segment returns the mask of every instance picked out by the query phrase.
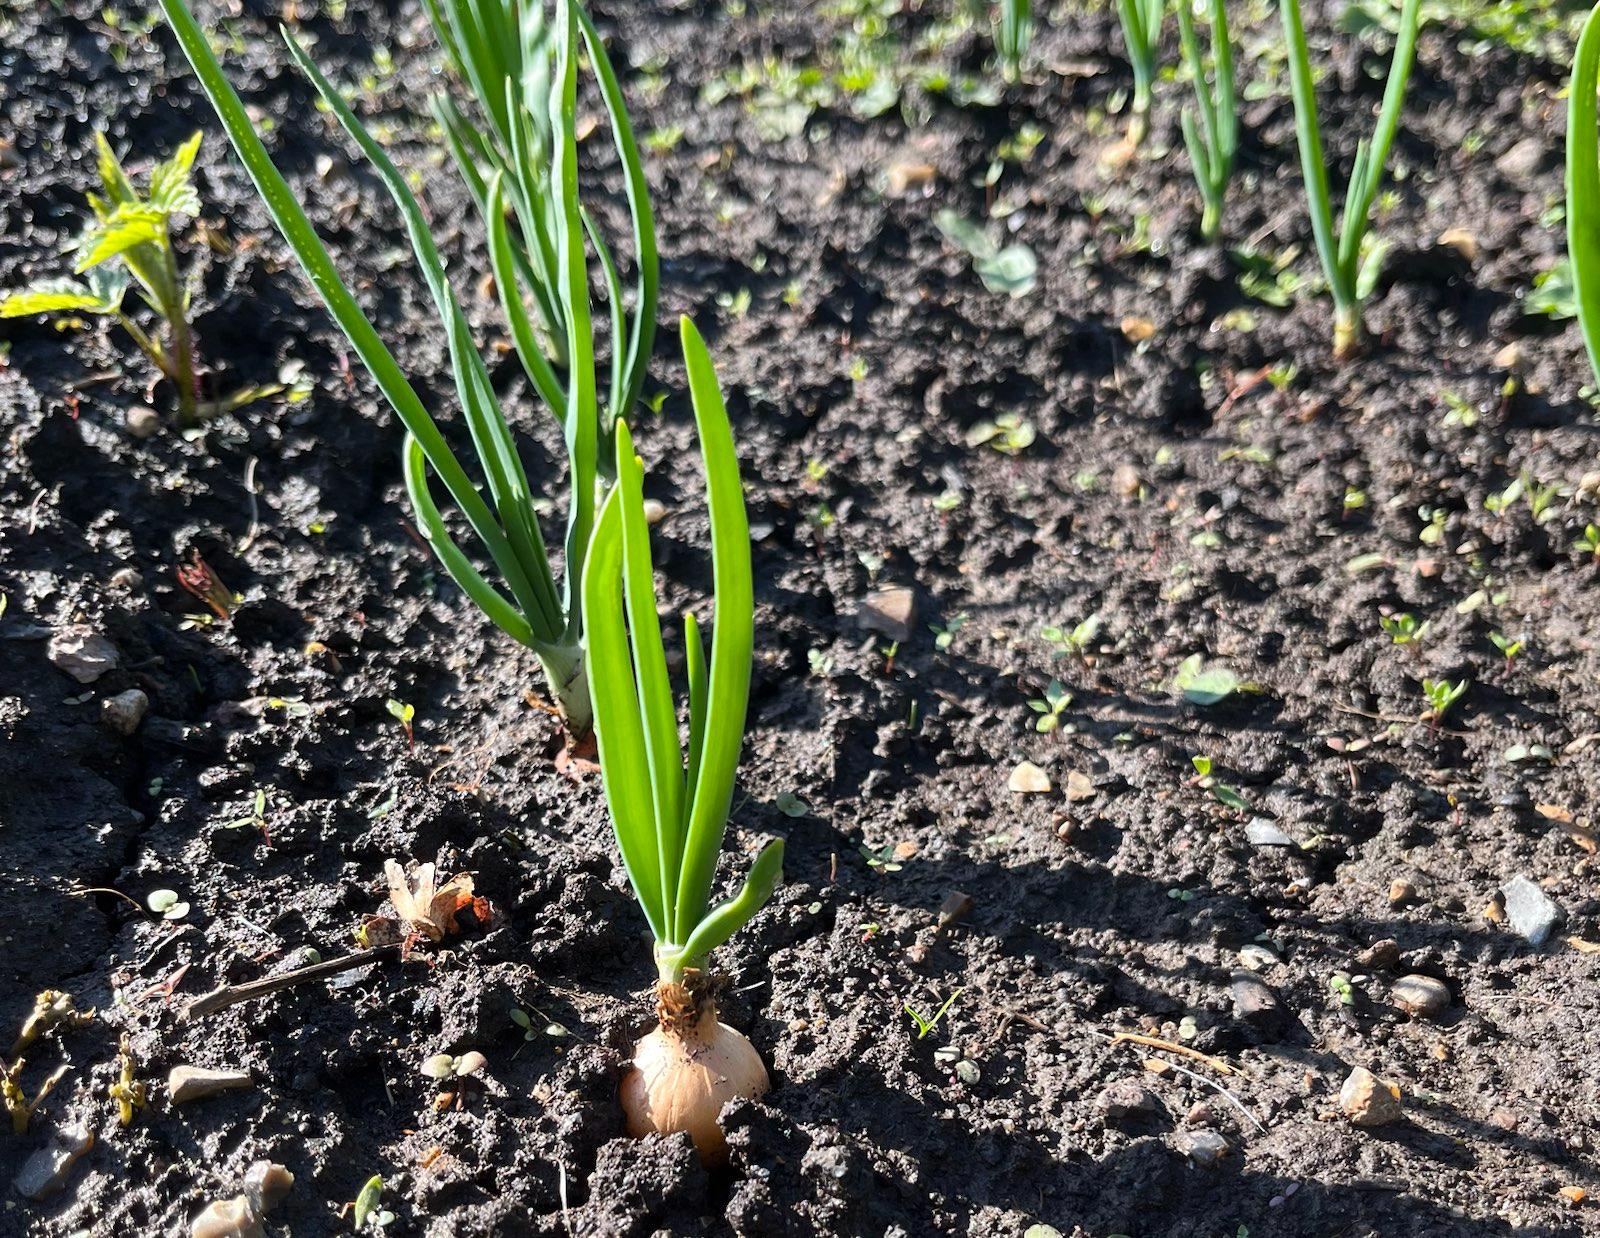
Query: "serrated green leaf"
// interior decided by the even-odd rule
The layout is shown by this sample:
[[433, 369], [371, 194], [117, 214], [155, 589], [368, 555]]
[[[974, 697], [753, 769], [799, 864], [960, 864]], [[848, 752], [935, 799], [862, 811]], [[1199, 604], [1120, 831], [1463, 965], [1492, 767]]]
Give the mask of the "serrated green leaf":
[[7, 295], [0, 303], [0, 319], [70, 311], [81, 311], [98, 314], [113, 313], [120, 304], [120, 292], [112, 302], [91, 287], [72, 279], [57, 279], [42, 282], [30, 288]]
[[158, 164], [151, 172], [148, 202], [151, 206], [168, 214], [197, 215], [200, 208], [199, 197], [192, 184], [191, 173], [199, 148], [202, 134], [197, 130], [169, 159]]
[[159, 243], [165, 235], [166, 215], [155, 208], [134, 204], [123, 204], [114, 209], [108, 218], [90, 227], [77, 245], [79, 256], [74, 268], [77, 273], [82, 273], [112, 258], [121, 256], [143, 245]]

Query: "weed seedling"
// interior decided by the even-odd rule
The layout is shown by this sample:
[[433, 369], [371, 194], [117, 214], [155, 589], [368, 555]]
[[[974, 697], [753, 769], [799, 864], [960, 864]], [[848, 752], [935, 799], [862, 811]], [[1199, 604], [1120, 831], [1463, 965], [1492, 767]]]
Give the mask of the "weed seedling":
[[1027, 705], [1040, 716], [1035, 720], [1035, 731], [1042, 733], [1049, 733], [1058, 729], [1064, 712], [1070, 705], [1073, 699], [1072, 694], [1067, 691], [1059, 681], [1052, 679], [1047, 686], [1042, 699], [1030, 699]]
[[1489, 635], [1490, 640], [1503, 655], [1509, 669], [1514, 663], [1515, 659], [1525, 648], [1524, 640], [1520, 638], [1512, 638], [1498, 631], [1492, 631]]
[[1584, 533], [1572, 542], [1572, 549], [1578, 553], [1587, 555], [1600, 562], [1600, 526], [1591, 523], [1586, 525]]
[[1434, 727], [1438, 726], [1452, 707], [1465, 694], [1472, 680], [1465, 678], [1452, 685], [1448, 680], [1425, 678], [1422, 682], [1422, 689], [1427, 708], [1422, 717]]
[[903, 1004], [904, 1010], [911, 1019], [916, 1030], [916, 1039], [921, 1040], [931, 1033], [964, 990], [957, 987], [931, 1017], [924, 1016], [908, 1002]]
[[1031, 42], [1032, 26], [1031, 0], [998, 0], [994, 34], [996, 56], [1006, 82], [1015, 82], [1020, 79], [1022, 62]]
[[1059, 657], [1070, 654], [1082, 659], [1086, 657], [1102, 626], [1102, 616], [1096, 612], [1072, 627], [1045, 626], [1040, 629], [1040, 638], [1054, 646], [1054, 656]]
[[930, 625], [930, 629], [935, 635], [935, 647], [940, 651], [948, 651], [951, 647], [957, 634], [969, 622], [969, 616], [963, 612], [950, 618], [945, 625]]
[[1419, 621], [1413, 614], [1401, 612], [1391, 616], [1380, 616], [1379, 623], [1381, 630], [1390, 637], [1396, 646], [1415, 646], [1420, 643], [1430, 626], [1427, 621]]
[[1243, 813], [1249, 810], [1248, 803], [1236, 788], [1219, 782], [1212, 774], [1213, 762], [1209, 756], [1195, 755], [1190, 758], [1196, 773], [1194, 784], [1200, 788], [1209, 791], [1218, 802], [1231, 810]]
[[[103, 133], [95, 134], [102, 194], [87, 197], [96, 220], [75, 244], [74, 272], [87, 280], [60, 279], [42, 283], [0, 299], [0, 318], [73, 311], [113, 317], [177, 391], [181, 424], [190, 428], [199, 424], [198, 383], [194, 343], [189, 319], [190, 297], [187, 283], [179, 271], [171, 233], [175, 218], [198, 215], [200, 204], [190, 176], [202, 136], [198, 131], [169, 158], [153, 167], [143, 196], [134, 187]], [[122, 305], [131, 280], [138, 284], [143, 298], [165, 326], [169, 342], [164, 346], [126, 313]]]
[[390, 697], [385, 703], [387, 712], [399, 722], [407, 739], [408, 749], [414, 749], [414, 738], [413, 725], [415, 714], [415, 709], [413, 705]]

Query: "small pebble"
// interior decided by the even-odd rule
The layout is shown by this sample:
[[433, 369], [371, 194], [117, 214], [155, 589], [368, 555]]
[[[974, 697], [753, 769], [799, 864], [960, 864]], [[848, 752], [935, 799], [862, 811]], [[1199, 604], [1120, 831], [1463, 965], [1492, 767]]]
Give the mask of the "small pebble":
[[1096, 1103], [1108, 1121], [1147, 1117], [1157, 1112], [1159, 1104], [1154, 1094], [1135, 1079], [1123, 1078], [1110, 1083], [1100, 1094]]
[[1416, 888], [1410, 881], [1403, 879], [1395, 879], [1390, 885], [1388, 893], [1388, 900], [1391, 907], [1402, 907], [1415, 901], [1417, 896]]
[[143, 586], [143, 576], [137, 569], [130, 567], [124, 567], [113, 573], [108, 582], [111, 587], [123, 591], [131, 592]]
[[1296, 845], [1293, 839], [1268, 818], [1259, 816], [1251, 819], [1245, 827], [1247, 841], [1253, 846], [1259, 848], [1275, 848], [1292, 847]]
[[1177, 1143], [1178, 1149], [1196, 1165], [1205, 1168], [1216, 1164], [1230, 1149], [1226, 1139], [1214, 1130], [1198, 1129], [1191, 1132], [1185, 1132], [1178, 1137]]
[[1538, 884], [1526, 875], [1518, 875], [1502, 887], [1506, 920], [1511, 928], [1534, 946], [1541, 946], [1566, 918], [1566, 912]]
[[138, 728], [148, 710], [150, 702], [146, 693], [139, 689], [135, 688], [104, 699], [101, 703], [101, 721], [113, 732], [124, 737], [132, 735]]
[[52, 635], [47, 648], [47, 657], [51, 664], [81, 684], [93, 683], [108, 672], [116, 669], [120, 662], [120, 656], [115, 646], [105, 637], [86, 625], [78, 624], [64, 628]]
[[276, 1208], [287, 1196], [295, 1181], [294, 1175], [283, 1165], [265, 1160], [258, 1160], [248, 1168], [244, 1182], [244, 1189], [253, 1211], [259, 1216]]
[[667, 516], [667, 508], [661, 500], [646, 498], [642, 505], [647, 524], [653, 526], [658, 524]]
[[1340, 1088], [1339, 1107], [1354, 1125], [1362, 1127], [1376, 1127], [1394, 1122], [1403, 1115], [1398, 1086], [1377, 1077], [1365, 1067], [1355, 1067]]
[[1450, 990], [1444, 983], [1433, 977], [1417, 974], [1409, 974], [1397, 980], [1391, 990], [1391, 1000], [1395, 1006], [1411, 1015], [1426, 1018], [1435, 1016], [1448, 1008], [1452, 1000]]
[[1239, 963], [1244, 967], [1254, 971], [1258, 971], [1276, 964], [1280, 961], [1279, 956], [1271, 949], [1258, 943], [1249, 943], [1239, 949], [1237, 956]]
[[14, 1180], [19, 1193], [29, 1200], [37, 1202], [47, 1199], [63, 1189], [73, 1166], [94, 1144], [95, 1138], [92, 1132], [82, 1128], [67, 1128], [57, 1133], [50, 1143], [30, 1156]]
[[136, 439], [147, 439], [158, 433], [161, 427], [160, 417], [154, 410], [146, 406], [135, 406], [128, 409], [125, 418], [125, 424], [129, 434]]
[[194, 1219], [190, 1231], [190, 1238], [264, 1238], [265, 1231], [261, 1219], [255, 1214], [248, 1199], [242, 1195], [230, 1199], [214, 1201]]
[[1284, 1014], [1283, 1006], [1276, 993], [1252, 972], [1235, 971], [1230, 986], [1234, 1018], [1261, 1028], [1274, 1028], [1282, 1021]]
[[253, 1080], [247, 1071], [216, 1069], [179, 1065], [169, 1072], [167, 1087], [170, 1102], [175, 1105], [229, 1091], [246, 1090], [253, 1087]]
[[885, 586], [870, 593], [861, 603], [856, 616], [857, 627], [879, 633], [895, 641], [908, 641], [915, 633], [916, 599], [913, 589], [903, 586]]
[[1391, 969], [1399, 960], [1400, 950], [1396, 940], [1387, 938], [1378, 940], [1356, 955], [1355, 961], [1362, 968], [1379, 971]]

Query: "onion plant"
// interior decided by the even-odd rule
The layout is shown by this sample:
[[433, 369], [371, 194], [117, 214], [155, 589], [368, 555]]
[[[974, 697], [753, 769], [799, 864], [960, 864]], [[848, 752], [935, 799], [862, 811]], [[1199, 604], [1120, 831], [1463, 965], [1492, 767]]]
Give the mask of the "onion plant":
[[[519, 348], [536, 386], [561, 428], [568, 458], [570, 491], [559, 586], [535, 511], [533, 494], [507, 421], [421, 210], [404, 177], [286, 28], [283, 32], [290, 54], [381, 178], [402, 216], [417, 262], [440, 317], [460, 405], [486, 482], [486, 499], [464, 469], [430, 413], [341, 277], [330, 255], [265, 148], [184, 0], [160, 0], [166, 16], [269, 212], [334, 318], [406, 429], [404, 475], [419, 526], [452, 577], [497, 626], [537, 654], [571, 734], [583, 737], [592, 724], [577, 589], [612, 453], [611, 441], [629, 396], [616, 394], [639, 384], [653, 331], [654, 274], [628, 329], [615, 264], [591, 227], [611, 299], [613, 359], [609, 415], [598, 404], [584, 210], [579, 203], [575, 128], [580, 34], [611, 105], [619, 150], [634, 147], [599, 37], [576, 3], [558, 0], [554, 9], [550, 89], [544, 123], [552, 136], [547, 191], [525, 167], [492, 169], [484, 189], [496, 272], [516, 336], [526, 345], [531, 327], [515, 293], [521, 273], [502, 208], [510, 181], [545, 213], [565, 340], [566, 384], [538, 371], [534, 348]], [[489, 583], [452, 537], [430, 490], [430, 474], [441, 482], [504, 581], [504, 591]], [[650, 218], [635, 165], [629, 175], [636, 225], [648, 233]], [[536, 100], [524, 91], [519, 106], [530, 113]], [[517, 125], [530, 128], [536, 123], [525, 115]], [[655, 243], [646, 236], [651, 265]]]
[[1600, 89], [1600, 6], [1588, 16], [1575, 52], [1570, 82], [1566, 155], [1568, 244], [1574, 295], [1580, 326], [1592, 370], [1600, 381], [1600, 137], [1597, 133], [1597, 93]]
[[[172, 222], [177, 216], [197, 216], [200, 203], [191, 179], [202, 136], [197, 131], [171, 157], [152, 168], [145, 194], [138, 193], [104, 134], [96, 132], [97, 166], [104, 194], [86, 197], [95, 219], [74, 246], [74, 273], [87, 279], [58, 279], [41, 282], [0, 299], [0, 318], [75, 312], [113, 317], [176, 390], [182, 424], [193, 427], [199, 420], [195, 350], [189, 318], [190, 297], [187, 279], [180, 273], [172, 240]], [[137, 283], [143, 299], [165, 325], [169, 343], [164, 345], [124, 311], [124, 298], [131, 281]]]
[[1312, 69], [1298, 0], [1279, 0], [1289, 53], [1288, 61], [1299, 148], [1315, 245], [1335, 304], [1334, 353], [1342, 359], [1357, 353], [1365, 341], [1363, 306], [1375, 286], [1387, 247], [1383, 241], [1369, 240], [1370, 214], [1381, 184], [1390, 147], [1397, 132], [1421, 19], [1421, 0], [1404, 0], [1382, 103], [1372, 138], [1359, 141], [1346, 193], [1343, 212], [1336, 229], [1331, 201], [1328, 170], [1324, 157]]
[[1158, 68], [1158, 49], [1167, 0], [1117, 0], [1116, 7], [1134, 80], [1134, 89], [1128, 139], [1130, 146], [1137, 146], [1142, 143], [1148, 131], [1153, 86]]
[[[560, 30], [546, 15], [544, 0], [424, 0], [428, 15], [455, 75], [473, 95], [466, 109], [443, 92], [431, 104], [458, 170], [484, 221], [495, 282], [527, 378], [554, 409], [561, 399], [556, 372], [568, 362], [566, 307], [556, 215], [562, 200], [552, 178], [557, 131], [547, 103]], [[613, 321], [612, 373], [601, 436], [608, 445], [611, 427], [639, 399], [654, 341], [659, 267], [652, 209], [639, 151], [616, 73], [586, 11], [573, 4], [608, 116], [631, 217], [636, 283], [632, 320], [627, 319], [618, 267], [604, 239], [585, 211], [582, 220], [599, 259]], [[603, 453], [602, 472], [610, 472], [610, 451]]]
[[1238, 126], [1232, 49], [1226, 11], [1226, 0], [1208, 0], [1212, 68], [1214, 79], [1209, 82], [1195, 27], [1192, 0], [1175, 0], [1182, 49], [1194, 86], [1197, 109], [1183, 108], [1181, 120], [1183, 134], [1203, 204], [1201, 231], [1204, 240], [1214, 243], [1220, 235], [1223, 206], [1237, 151]]
[[994, 43], [997, 57], [1005, 80], [1014, 82], [1020, 79], [1022, 62], [1032, 40], [1032, 11], [1031, 0], [999, 0], [994, 29]]
[[713, 907], [710, 901], [717, 860], [725, 834], [745, 723], [753, 643], [753, 598], [749, 531], [731, 429], [711, 359], [693, 323], [683, 319], [681, 341], [706, 475], [715, 608], [708, 660], [693, 614], [684, 619], [688, 711], [687, 748], [682, 744], [660, 627], [642, 490], [643, 470], [625, 423], [617, 432], [617, 480], [598, 517], [582, 585], [601, 779], [624, 865], [655, 942], [658, 1027], [639, 1042], [621, 1093], [631, 1133], [689, 1131], [702, 1158], [713, 1163], [726, 1155], [717, 1115], [727, 1099], [765, 1092], [768, 1077], [759, 1057], [744, 1036], [719, 1024], [705, 979], [705, 957], [745, 924], [768, 900], [781, 874], [783, 842], [773, 840], [758, 856], [737, 895]]

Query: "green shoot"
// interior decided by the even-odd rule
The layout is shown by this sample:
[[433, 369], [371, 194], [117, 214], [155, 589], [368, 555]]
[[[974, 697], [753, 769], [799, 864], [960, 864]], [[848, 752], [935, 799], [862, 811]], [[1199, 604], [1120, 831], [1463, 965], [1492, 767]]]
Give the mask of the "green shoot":
[[1437, 726], [1453, 706], [1465, 694], [1472, 680], [1465, 678], [1452, 685], [1448, 680], [1436, 680], [1426, 677], [1422, 683], [1423, 695], [1428, 706], [1423, 715], [1424, 720], [1430, 721], [1432, 725]]
[[1587, 17], [1574, 55], [1569, 92], [1566, 156], [1567, 203], [1566, 210], [1571, 277], [1580, 327], [1593, 373], [1600, 379], [1600, 135], [1597, 131], [1597, 94], [1600, 90], [1600, 8]]
[[732, 433], [712, 362], [698, 331], [686, 317], [681, 323], [681, 341], [705, 469], [711, 530], [715, 615], [708, 661], [694, 616], [685, 616], [685, 661], [688, 685], [688, 745], [683, 750], [661, 634], [642, 491], [643, 470], [624, 422], [617, 429], [617, 480], [598, 517], [581, 586], [602, 783], [624, 865], [654, 938], [659, 981], [665, 986], [681, 985], [686, 972], [703, 968], [705, 956], [750, 920], [769, 898], [781, 876], [782, 840], [771, 841], [758, 855], [739, 894], [713, 908], [709, 901], [719, 853], [726, 831], [744, 728], [752, 660], [753, 604], [750, 541]]
[[1040, 638], [1055, 647], [1055, 657], [1071, 654], [1082, 658], [1086, 657], [1102, 626], [1103, 620], [1097, 611], [1069, 629], [1056, 626], [1045, 626], [1040, 629]]
[[413, 705], [390, 697], [386, 702], [387, 712], [399, 722], [407, 739], [408, 748], [414, 748], [414, 739], [413, 726], [415, 715], [415, 709]]
[[1368, 238], [1372, 208], [1378, 195], [1392, 142], [1397, 132], [1421, 19], [1421, 0], [1404, 0], [1380, 111], [1372, 139], [1363, 139], [1358, 145], [1337, 230], [1331, 201], [1328, 169], [1325, 162], [1310, 58], [1298, 0], [1279, 0], [1289, 54], [1289, 70], [1301, 162], [1315, 244], [1335, 304], [1334, 355], [1342, 359], [1352, 356], [1365, 344], [1364, 305], [1376, 285], [1388, 244]]
[[915, 1026], [918, 1040], [923, 1039], [932, 1032], [964, 990], [957, 987], [931, 1017], [924, 1016], [908, 1002], [903, 1004], [903, 1008]]
[[[575, 132], [580, 31], [608, 99], [614, 96], [600, 42], [574, 0], [557, 0], [553, 18], [553, 63], [548, 116], [541, 120], [551, 134], [548, 223], [566, 339], [567, 385], [563, 392], [550, 374], [534, 382], [562, 429], [568, 458], [570, 491], [561, 580], [558, 584], [534, 509], [534, 498], [508, 424], [417, 201], [405, 178], [286, 28], [283, 33], [292, 56], [387, 188], [404, 221], [418, 265], [439, 314], [459, 400], [486, 483], [486, 498], [457, 459], [434, 419], [346, 285], [298, 201], [272, 162], [184, 0], [160, 0], [167, 19], [269, 212], [327, 307], [407, 430], [403, 473], [419, 527], [456, 583], [499, 628], [537, 654], [571, 734], [586, 735], [592, 722], [577, 595], [614, 427], [606, 422], [632, 402], [618, 387], [642, 381], [642, 370], [630, 372], [626, 360], [613, 365], [610, 414], [602, 415], [597, 396], [584, 213], [579, 203]], [[441, 481], [505, 583], [509, 596], [488, 582], [453, 539], [431, 493], [429, 473]], [[640, 304], [640, 321], [630, 333], [620, 326], [621, 298], [607, 253], [590, 230], [600, 252], [611, 301], [614, 356], [648, 355], [653, 291]], [[495, 171], [487, 191], [491, 203], [507, 190], [507, 173]], [[501, 289], [516, 287], [508, 259], [497, 266]], [[521, 129], [537, 124], [525, 109], [516, 122]], [[647, 225], [649, 213], [634, 200], [636, 219]], [[613, 108], [614, 130], [627, 127]], [[490, 229], [504, 216], [490, 210]], [[504, 235], [495, 248], [505, 257]]]
[[1588, 555], [1595, 559], [1600, 561], [1600, 526], [1591, 523], [1586, 525], [1584, 533], [1574, 540], [1572, 544], [1572, 550]]
[[1197, 773], [1193, 783], [1202, 789], [1209, 791], [1216, 800], [1224, 806], [1234, 811], [1242, 813], [1249, 811], [1249, 804], [1236, 788], [1219, 782], [1212, 774], [1213, 762], [1209, 756], [1201, 755], [1193, 755], [1190, 762]]
[[1184, 108], [1180, 118], [1183, 134], [1203, 204], [1201, 234], [1208, 243], [1215, 243], [1220, 235], [1224, 202], [1237, 151], [1238, 141], [1237, 103], [1234, 86], [1233, 53], [1226, 13], [1226, 0], [1208, 0], [1214, 82], [1209, 83], [1195, 28], [1192, 0], [1175, 0], [1182, 48], [1195, 91], [1197, 109]]
[[1402, 646], [1419, 644], [1430, 626], [1427, 621], [1420, 621], [1411, 613], [1400, 613], [1390, 616], [1380, 616], [1379, 623], [1381, 630], [1390, 637], [1395, 645]]
[[[562, 398], [555, 371], [570, 364], [568, 291], [559, 221], [563, 198], [554, 164], [563, 137], [559, 118], [546, 107], [556, 66], [564, 44], [562, 9], [547, 20], [544, 0], [424, 0], [425, 8], [454, 74], [473, 96], [473, 108], [465, 111], [447, 95], [436, 96], [432, 106], [459, 172], [484, 221], [495, 285], [527, 378], [560, 421]], [[636, 273], [633, 319], [628, 322], [617, 264], [589, 214], [580, 210], [581, 223], [596, 251], [610, 306], [613, 349], [609, 395], [600, 426], [601, 472], [610, 474], [612, 427], [640, 397], [655, 334], [659, 263], [653, 215], [639, 150], [616, 73], [584, 7], [574, 2], [569, 11], [575, 16], [607, 111], [631, 217]]]
[[1022, 62], [1032, 40], [1032, 11], [1031, 0], [998, 0], [996, 19], [994, 30], [994, 46], [1004, 79], [1010, 83], [1020, 80]]
[[1048, 733], [1056, 731], [1060, 727], [1062, 715], [1074, 699], [1058, 680], [1051, 680], [1045, 690], [1043, 698], [1028, 700], [1029, 707], [1040, 716], [1035, 721], [1035, 730], [1040, 733]]
[[1514, 664], [1515, 658], [1525, 649], [1525, 643], [1523, 639], [1510, 637], [1498, 631], [1491, 631], [1489, 635], [1490, 640], [1505, 658], [1508, 667]]
[[[50, 313], [80, 312], [113, 317], [177, 391], [181, 423], [189, 428], [199, 423], [197, 380], [193, 335], [188, 319], [191, 295], [178, 269], [171, 233], [174, 218], [198, 215], [200, 204], [191, 176], [202, 135], [197, 131], [170, 158], [152, 168], [145, 194], [136, 190], [103, 133], [96, 132], [97, 164], [104, 195], [87, 195], [95, 220], [72, 248], [76, 251], [75, 274], [88, 276], [85, 281], [58, 278], [6, 296], [0, 303], [0, 319]], [[170, 343], [163, 345], [125, 312], [123, 302], [130, 280], [137, 283], [142, 297], [165, 325]]]
[[1127, 139], [1130, 146], [1136, 147], [1142, 143], [1148, 131], [1153, 86], [1158, 68], [1158, 48], [1167, 0], [1117, 0], [1116, 8], [1134, 81], [1131, 115]]

